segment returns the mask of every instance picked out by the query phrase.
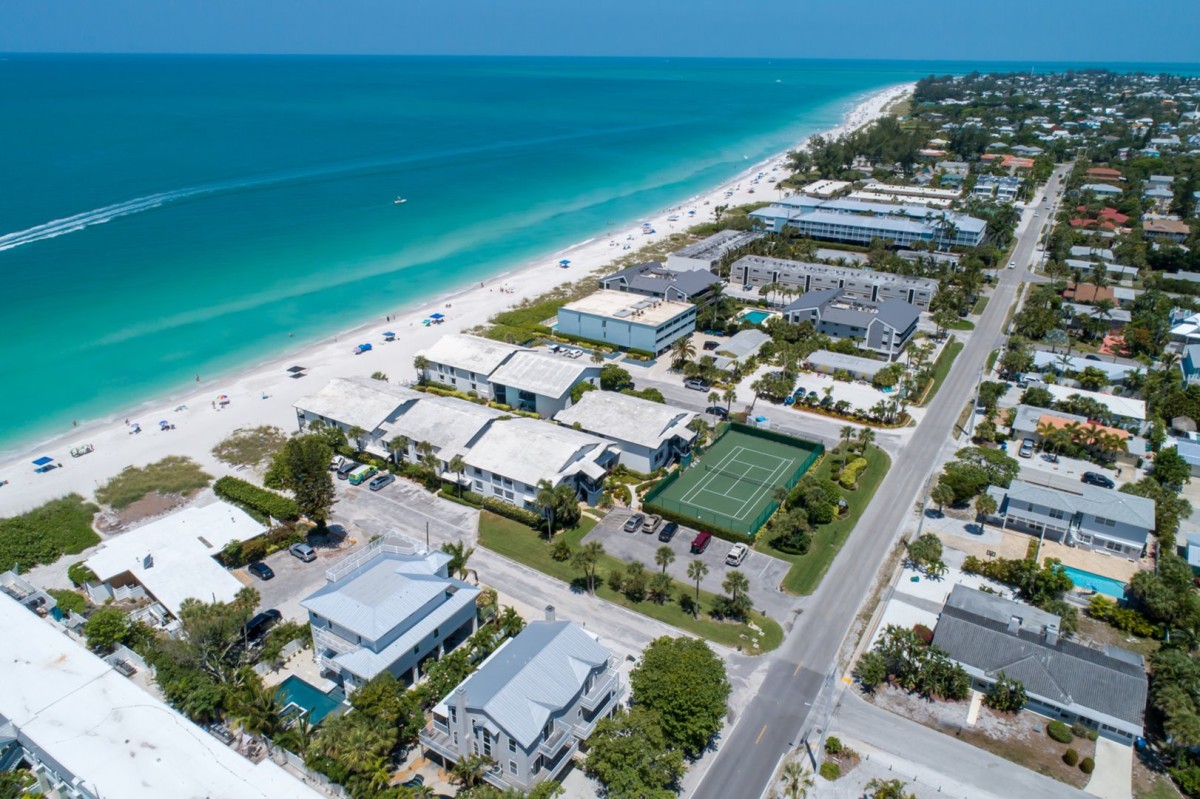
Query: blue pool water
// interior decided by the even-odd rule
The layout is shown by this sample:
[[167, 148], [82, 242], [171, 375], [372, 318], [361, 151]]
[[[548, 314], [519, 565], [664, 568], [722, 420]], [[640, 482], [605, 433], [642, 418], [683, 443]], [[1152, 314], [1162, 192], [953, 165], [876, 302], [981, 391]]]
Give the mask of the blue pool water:
[[309, 715], [309, 723], [315, 725], [319, 723], [328, 715], [339, 706], [340, 702], [319, 690], [299, 677], [293, 675], [284, 680], [280, 685], [276, 694], [284, 706], [293, 704], [307, 711]]
[[755, 325], [760, 325], [768, 319], [771, 315], [769, 312], [757, 310], [752, 311], [748, 311], [743, 314], [743, 318]]
[[1124, 598], [1125, 592], [1125, 584], [1118, 580], [1067, 566], [1063, 566], [1064, 570], [1076, 587], [1089, 589], [1101, 594], [1118, 599]]

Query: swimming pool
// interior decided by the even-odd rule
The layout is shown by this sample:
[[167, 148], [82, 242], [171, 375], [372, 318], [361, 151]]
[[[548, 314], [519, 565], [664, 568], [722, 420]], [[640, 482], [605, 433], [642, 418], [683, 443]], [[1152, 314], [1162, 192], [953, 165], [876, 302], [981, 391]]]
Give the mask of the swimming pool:
[[1125, 596], [1125, 584], [1118, 580], [1064, 565], [1064, 571], [1078, 588], [1085, 588], [1113, 598], [1120, 599]]
[[309, 724], [316, 725], [340, 705], [339, 701], [324, 693], [298, 676], [292, 675], [287, 678], [279, 685], [276, 695], [285, 708], [289, 705], [294, 705], [309, 714]]
[[753, 324], [760, 325], [773, 315], [769, 312], [760, 310], [751, 310], [743, 312], [742, 317]]

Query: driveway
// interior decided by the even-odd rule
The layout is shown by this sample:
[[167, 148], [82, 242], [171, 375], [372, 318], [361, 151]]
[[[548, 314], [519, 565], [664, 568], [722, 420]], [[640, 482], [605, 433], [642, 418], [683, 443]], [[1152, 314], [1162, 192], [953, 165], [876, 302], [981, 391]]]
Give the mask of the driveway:
[[671, 576], [687, 585], [695, 585], [686, 572], [692, 559], [699, 559], [708, 566], [709, 572], [700, 584], [703, 589], [719, 594], [723, 592], [721, 584], [730, 570], [740, 569], [751, 583], [749, 592], [755, 607], [785, 626], [791, 623], [795, 600], [777, 589], [790, 567], [789, 563], [752, 550], [739, 567], [726, 566], [724, 561], [733, 544], [715, 537], [702, 555], [697, 556], [690, 553], [690, 545], [698, 531], [681, 525], [669, 545], [659, 541], [657, 534], [627, 533], [621, 529], [633, 512], [622, 508], [609, 513], [583, 540], [601, 542], [607, 553], [626, 562], [641, 561], [652, 572], [660, 569], [655, 562], [655, 553], [660, 546], [670, 546], [677, 558], [666, 569]]
[[370, 537], [395, 531], [424, 542], [428, 531], [431, 548], [439, 548], [442, 543], [460, 540], [472, 544], [477, 539], [478, 513], [475, 509], [440, 498], [407, 479], [399, 479], [378, 491], [371, 491], [365, 486], [352, 486], [346, 481], [338, 481], [338, 498], [334, 513], [335, 519], [344, 523], [352, 535], [358, 531]]
[[1131, 799], [1133, 750], [1131, 746], [1101, 737], [1097, 739], [1095, 755], [1095, 769], [1085, 789], [1088, 794], [1106, 799]]
[[306, 564], [286, 550], [274, 553], [263, 560], [276, 573], [274, 578], [265, 581], [249, 573], [245, 567], [233, 570], [234, 576], [243, 583], [256, 589], [261, 595], [260, 608], [277, 608], [287, 620], [307, 621], [307, 613], [300, 605], [300, 600], [325, 584], [325, 571], [349, 553], [363, 546], [369, 538], [360, 535], [356, 537], [349, 535], [335, 522], [330, 525], [334, 533], [322, 536], [310, 536], [308, 542], [317, 553], [317, 559]]

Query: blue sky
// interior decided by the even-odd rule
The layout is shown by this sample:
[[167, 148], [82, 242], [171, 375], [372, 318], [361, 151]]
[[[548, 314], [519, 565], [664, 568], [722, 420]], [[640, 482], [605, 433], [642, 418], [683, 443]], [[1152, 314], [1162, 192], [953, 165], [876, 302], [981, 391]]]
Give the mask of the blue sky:
[[993, 3], [975, 0], [595, 0], [9, 0], [0, 5], [0, 52], [129, 52], [683, 56], [1118, 62], [1200, 62], [1200, 0], [1011, 0]]

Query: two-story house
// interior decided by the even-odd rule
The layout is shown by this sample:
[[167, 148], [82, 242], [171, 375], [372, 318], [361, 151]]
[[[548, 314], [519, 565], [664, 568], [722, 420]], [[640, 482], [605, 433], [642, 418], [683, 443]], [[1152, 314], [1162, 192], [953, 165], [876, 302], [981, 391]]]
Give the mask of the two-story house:
[[1057, 541], [1124, 556], [1136, 560], [1144, 555], [1148, 538], [1155, 528], [1155, 505], [1154, 500], [1082, 483], [1072, 484], [1072, 491], [1015, 479], [1008, 488], [993, 486], [987, 490], [997, 502], [997, 516], [1005, 528], [1015, 528]]
[[635, 471], [649, 473], [668, 465], [690, 450], [697, 434], [687, 426], [698, 414], [641, 398], [610, 391], [591, 391], [584, 394], [578, 403], [556, 414], [554, 421], [601, 437], [616, 444], [620, 451], [620, 463]]
[[872, 351], [890, 360], [897, 359], [916, 330], [921, 311], [909, 303], [899, 300], [888, 300], [876, 303], [849, 297], [842, 288], [809, 292], [784, 308], [784, 316], [791, 323], [811, 322], [816, 331], [835, 339], [853, 339], [862, 348]]
[[720, 285], [720, 279], [710, 271], [697, 269], [681, 271], [669, 269], [659, 262], [649, 262], [635, 265], [600, 278], [599, 283], [601, 289], [620, 291], [677, 302], [690, 303], [703, 307], [711, 303], [718, 295], [717, 289]]
[[448, 767], [471, 754], [489, 758], [495, 763], [483, 776], [489, 783], [503, 790], [527, 791], [542, 781], [558, 778], [577, 751], [579, 743], [589, 737], [600, 720], [615, 713], [624, 691], [613, 657], [590, 633], [575, 623], [555, 620], [553, 608], [548, 606], [545, 621], [532, 621], [521, 633], [501, 646], [473, 673], [432, 709], [432, 722], [420, 733], [420, 741], [436, 762]]
[[414, 554], [415, 546], [385, 538], [350, 556], [326, 573], [327, 584], [303, 599], [300, 604], [308, 611], [312, 632], [315, 658], [323, 673], [340, 682], [348, 693], [385, 671], [412, 684], [419, 679], [419, 664], [429, 657], [441, 657], [475, 632], [477, 624], [476, 603], [479, 589], [447, 574], [451, 556], [439, 551]]
[[443, 337], [420, 354], [426, 364], [422, 374], [424, 380], [443, 384], [464, 392], [473, 392], [486, 399], [492, 399], [490, 375], [516, 353], [529, 351], [522, 347], [481, 337], [462, 334], [451, 334]]

